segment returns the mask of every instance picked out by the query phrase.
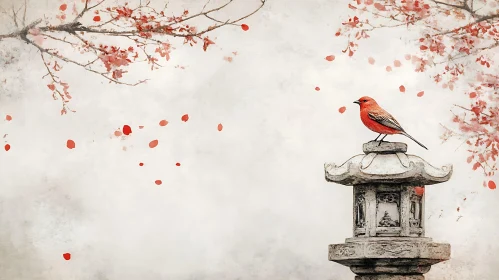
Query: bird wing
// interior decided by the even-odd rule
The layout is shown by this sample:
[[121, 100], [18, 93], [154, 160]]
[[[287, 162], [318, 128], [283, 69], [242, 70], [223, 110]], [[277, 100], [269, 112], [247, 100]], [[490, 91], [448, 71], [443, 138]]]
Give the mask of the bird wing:
[[383, 114], [376, 112], [369, 112], [368, 114], [369, 118], [383, 125], [400, 131], [404, 131], [404, 130], [398, 122], [393, 116], [386, 112], [382, 113]]

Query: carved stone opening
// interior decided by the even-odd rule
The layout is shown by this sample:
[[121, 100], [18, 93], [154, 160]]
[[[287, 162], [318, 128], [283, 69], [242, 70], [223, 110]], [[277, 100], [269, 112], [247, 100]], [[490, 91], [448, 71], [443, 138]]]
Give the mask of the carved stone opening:
[[377, 199], [376, 222], [378, 227], [389, 227], [387, 228], [396, 227], [400, 227], [400, 193], [396, 192], [378, 192], [377, 195]]
[[365, 228], [366, 224], [366, 210], [365, 193], [361, 192], [363, 193], [359, 193], [356, 195], [355, 206], [355, 213], [356, 217], [355, 224], [357, 228]]
[[421, 196], [416, 195], [414, 189], [411, 189], [410, 202], [410, 226], [416, 228], [420, 228], [421, 226], [421, 218], [422, 214], [421, 211], [422, 207], [421, 202]]

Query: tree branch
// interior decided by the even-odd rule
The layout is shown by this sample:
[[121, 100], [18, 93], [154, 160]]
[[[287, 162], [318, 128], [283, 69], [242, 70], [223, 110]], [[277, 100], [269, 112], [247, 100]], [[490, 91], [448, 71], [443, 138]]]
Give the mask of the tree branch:
[[85, 5], [83, 9], [77, 16], [73, 21], [73, 22], [77, 22], [85, 13], [97, 7], [106, 1], [107, 0], [103, 0], [94, 5], [89, 7], [88, 4], [90, 0], [85, 0]]
[[[475, 113], [475, 112], [468, 108], [461, 106], [462, 105], [453, 104], [453, 106], [469, 111]], [[480, 113], [480, 114], [490, 117], [491, 117], [491, 115], [481, 112]]]
[[[165, 37], [182, 38], [184, 43], [193, 46], [201, 42], [204, 51], [214, 42], [208, 38], [207, 33], [227, 25], [234, 25], [259, 11], [265, 4], [267, 0], [259, 0], [259, 5], [249, 13], [234, 20], [220, 21], [214, 14], [224, 9], [235, 0], [230, 0], [207, 10], [210, 0], [205, 3], [200, 12], [190, 15], [186, 9], [180, 16], [165, 16], [166, 4], [164, 9], [160, 11], [149, 5], [151, 1], [140, 1], [139, 5], [131, 9], [127, 3], [113, 7], [99, 8], [106, 0], [93, 0], [98, 2], [91, 5], [89, 0], [85, 0], [79, 13], [70, 21], [59, 18], [63, 23], [40, 26], [43, 19], [37, 19], [26, 26], [27, 1], [16, 11], [13, 6], [11, 11], [7, 12], [0, 6], [1, 11], [11, 18], [16, 30], [7, 34], [0, 34], [0, 41], [8, 38], [21, 40], [40, 51], [40, 55], [47, 71], [45, 77], [50, 76], [53, 82], [59, 84], [64, 93], [57, 87], [49, 86], [53, 93], [64, 99], [68, 85], [59, 80], [54, 71], [59, 71], [61, 66], [56, 62], [63, 62], [77, 66], [102, 77], [110, 82], [130, 86], [135, 86], [148, 80], [142, 80], [135, 83], [122, 82], [120, 79], [128, 66], [135, 62], [146, 61], [151, 64], [151, 70], [162, 66], [157, 61], [162, 57], [169, 61], [170, 51], [174, 48]], [[78, 53], [87, 54], [94, 57], [85, 58], [86, 62], [65, 54], [59, 50], [60, 44], [78, 49]], [[133, 44], [127, 45], [115, 45], [107, 43], [95, 43], [100, 39], [105, 39], [101, 42], [108, 41], [109, 37], [120, 37], [128, 39]], [[205, 18], [210, 19], [213, 25], [199, 29], [191, 23], [197, 18]], [[92, 10], [98, 11], [99, 16], [94, 16], [93, 20], [96, 24], [90, 25], [83, 20]], [[43, 40], [48, 40], [59, 45], [51, 49], [42, 46]], [[49, 67], [48, 57], [55, 61], [54, 67]], [[67, 111], [65, 103], [70, 100], [63, 100], [63, 112]], [[20, 11], [24, 7], [22, 18]], [[98, 40], [95, 35], [100, 35]]]

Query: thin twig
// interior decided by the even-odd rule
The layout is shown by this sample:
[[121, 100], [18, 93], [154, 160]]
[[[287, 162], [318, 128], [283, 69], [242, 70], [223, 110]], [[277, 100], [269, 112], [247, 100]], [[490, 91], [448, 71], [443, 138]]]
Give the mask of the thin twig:
[[112, 82], [119, 84], [131, 86], [135, 86], [142, 83], [146, 82], [148, 79], [139, 81], [140, 82], [132, 83], [128, 83], [119, 81], [108, 76], [107, 77], [108, 72], [100, 72], [90, 68], [86, 65], [79, 62], [75, 61], [46, 49], [43, 48], [34, 42], [29, 39], [27, 39], [31, 45], [35, 46], [39, 51], [47, 54], [55, 58], [57, 58], [65, 62], [73, 64], [82, 67], [86, 70], [99, 75]]
[[27, 0], [24, 0], [24, 9], [22, 21], [23, 22], [23, 26], [27, 25], [26, 24], [26, 20], [27, 6]]
[[[464, 107], [460, 105], [454, 104], [452, 105], [468, 111], [475, 113], [475, 112], [470, 109]], [[491, 117], [491, 115], [481, 112], [479, 112], [479, 113], [489, 117]]]
[[73, 22], [77, 22], [86, 12], [92, 10], [94, 8], [95, 8], [105, 2], [107, 0], [103, 0], [94, 5], [89, 7], [88, 4], [90, 0], [85, 0], [85, 5], [83, 9], [77, 16], [73, 21]]
[[17, 16], [16, 11], [15, 12], [13, 5], [12, 7], [12, 11], [13, 15], [12, 17], [14, 21], [15, 26], [19, 28], [17, 20]]

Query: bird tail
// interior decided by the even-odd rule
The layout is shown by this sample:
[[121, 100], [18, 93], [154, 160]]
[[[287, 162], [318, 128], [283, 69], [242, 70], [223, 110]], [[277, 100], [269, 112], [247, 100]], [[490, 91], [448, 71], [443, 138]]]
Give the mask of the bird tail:
[[423, 145], [423, 144], [419, 142], [414, 138], [405, 132], [402, 132], [401, 134], [409, 138], [415, 142], [419, 145], [427, 150], [429, 149]]

